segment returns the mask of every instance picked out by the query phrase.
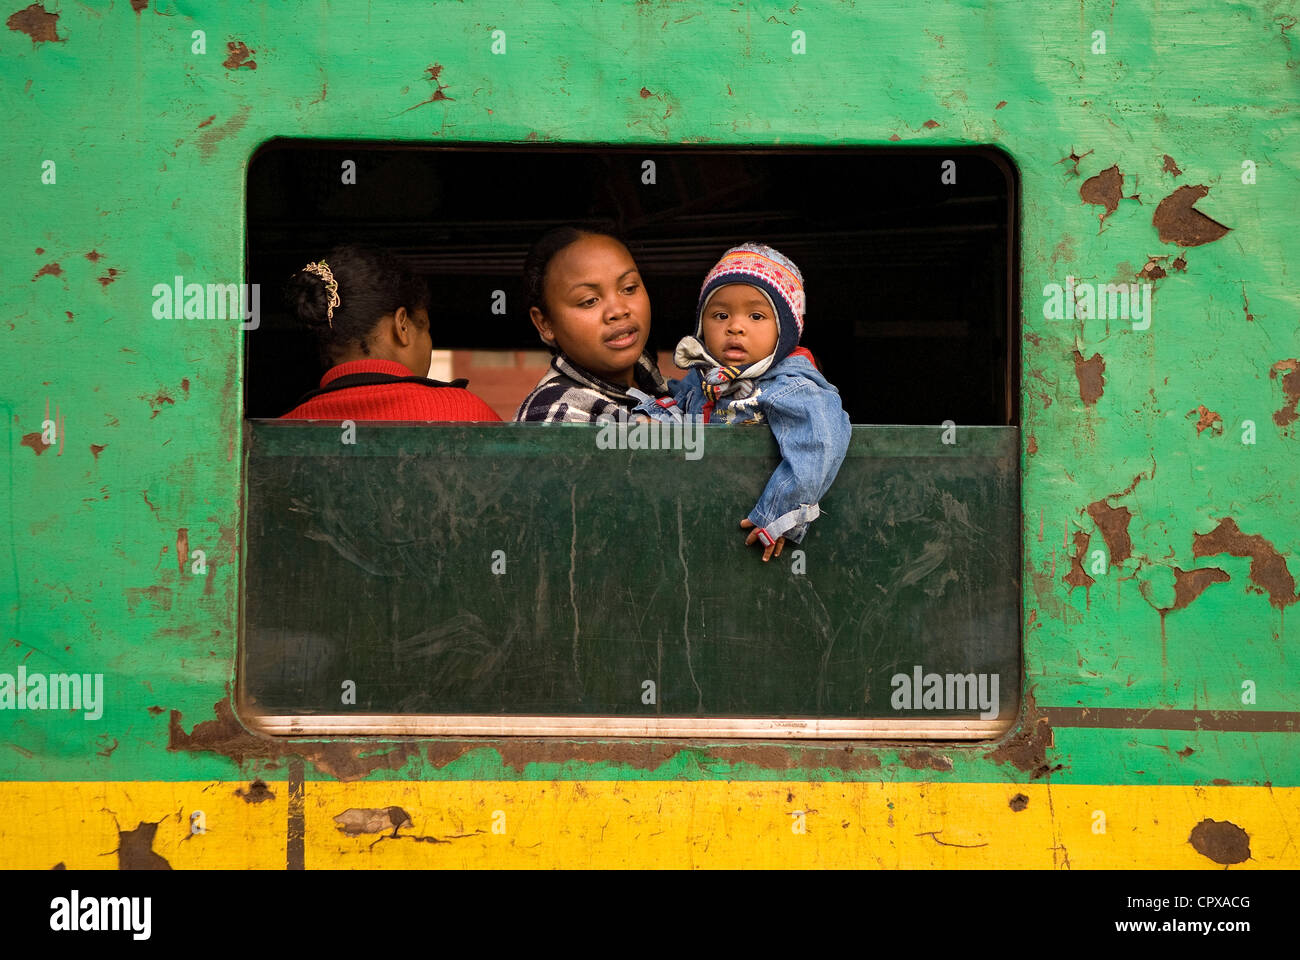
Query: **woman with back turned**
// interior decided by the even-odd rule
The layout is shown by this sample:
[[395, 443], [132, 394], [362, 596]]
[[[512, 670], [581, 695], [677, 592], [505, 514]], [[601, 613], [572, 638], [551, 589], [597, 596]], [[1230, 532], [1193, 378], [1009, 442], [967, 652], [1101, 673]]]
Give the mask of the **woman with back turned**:
[[464, 388], [467, 381], [459, 380], [449, 384], [427, 379], [433, 348], [429, 314], [430, 296], [427, 284], [413, 275], [385, 250], [350, 245], [333, 248], [322, 261], [310, 263], [291, 277], [286, 287], [286, 300], [301, 322], [316, 334], [324, 358], [332, 365], [320, 380], [320, 388], [306, 395], [283, 419], [305, 419], [375, 421], [497, 421], [501, 419], [484, 401]]

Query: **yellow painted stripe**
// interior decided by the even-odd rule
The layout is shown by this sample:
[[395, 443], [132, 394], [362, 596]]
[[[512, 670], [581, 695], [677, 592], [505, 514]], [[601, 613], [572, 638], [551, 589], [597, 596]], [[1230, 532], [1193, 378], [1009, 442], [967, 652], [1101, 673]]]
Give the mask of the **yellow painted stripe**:
[[[119, 831], [134, 831], [142, 824], [157, 823], [151, 849], [176, 869], [285, 869], [287, 788], [284, 782], [267, 784], [275, 798], [252, 804], [238, 797], [236, 790], [248, 791], [248, 782], [0, 782], [0, 867], [46, 870], [61, 862], [69, 869], [118, 869]], [[208, 832], [192, 833], [190, 815], [199, 810]], [[128, 841], [131, 851], [137, 846], [133, 838]]]
[[[1188, 842], [1193, 826], [1205, 819], [1233, 822], [1249, 835], [1251, 859], [1233, 869], [1300, 867], [1300, 788], [1060, 785], [601, 781], [597, 782], [309, 782], [305, 784], [305, 866], [309, 868], [506, 867], [571, 868], [750, 868], [777, 867], [900, 868], [1222, 868]], [[118, 831], [158, 822], [152, 849], [175, 868], [285, 868], [288, 790], [282, 781], [267, 783], [275, 798], [252, 804], [235, 794], [241, 783], [0, 783], [0, 865], [9, 868], [117, 868]], [[375, 812], [352, 817], [361, 828], [380, 832], [346, 834], [334, 818], [351, 809]], [[405, 812], [413, 825], [390, 837], [394, 806]], [[190, 813], [201, 809], [207, 833], [191, 834]], [[1010, 805], [1017, 793], [1028, 800], [1019, 812]]]

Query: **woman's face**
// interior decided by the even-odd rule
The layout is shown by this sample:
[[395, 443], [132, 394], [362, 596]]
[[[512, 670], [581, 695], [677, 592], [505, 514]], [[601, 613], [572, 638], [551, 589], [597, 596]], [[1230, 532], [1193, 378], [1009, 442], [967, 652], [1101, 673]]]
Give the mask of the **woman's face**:
[[632, 386], [634, 367], [648, 340], [651, 313], [649, 299], [632, 256], [622, 244], [607, 236], [585, 235], [552, 257], [544, 281], [545, 312], [533, 306], [529, 315], [543, 339], [559, 348], [580, 366], [605, 380]]

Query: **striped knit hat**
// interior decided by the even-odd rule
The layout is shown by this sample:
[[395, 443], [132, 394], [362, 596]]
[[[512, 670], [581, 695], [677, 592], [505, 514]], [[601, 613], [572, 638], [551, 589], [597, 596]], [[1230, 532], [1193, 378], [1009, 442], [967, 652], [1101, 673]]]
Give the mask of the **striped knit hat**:
[[702, 328], [704, 311], [712, 294], [720, 287], [735, 283], [749, 284], [760, 290], [770, 302], [778, 321], [778, 342], [770, 363], [763, 365], [765, 369], [788, 357], [798, 344], [804, 325], [805, 297], [802, 273], [793, 262], [770, 246], [756, 243], [745, 243], [727, 250], [705, 278], [697, 305], [697, 322], [695, 336], [702, 341]]

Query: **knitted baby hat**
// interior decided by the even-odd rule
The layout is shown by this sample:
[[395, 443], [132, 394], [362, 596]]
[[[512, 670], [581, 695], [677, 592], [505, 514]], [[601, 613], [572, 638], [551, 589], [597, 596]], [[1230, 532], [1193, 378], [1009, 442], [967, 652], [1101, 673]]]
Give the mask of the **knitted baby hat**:
[[697, 322], [695, 336], [702, 342], [703, 336], [702, 327], [704, 310], [714, 291], [727, 284], [740, 283], [752, 285], [764, 293], [772, 305], [778, 320], [778, 342], [771, 360], [771, 366], [788, 357], [798, 344], [804, 325], [805, 297], [802, 273], [791, 260], [769, 246], [757, 243], [745, 243], [728, 250], [706, 276], [697, 305]]

